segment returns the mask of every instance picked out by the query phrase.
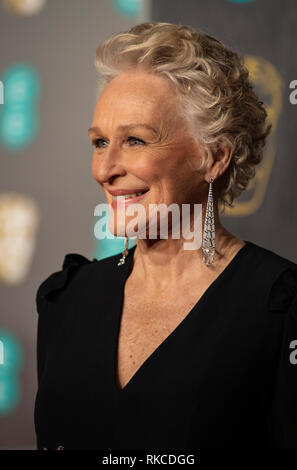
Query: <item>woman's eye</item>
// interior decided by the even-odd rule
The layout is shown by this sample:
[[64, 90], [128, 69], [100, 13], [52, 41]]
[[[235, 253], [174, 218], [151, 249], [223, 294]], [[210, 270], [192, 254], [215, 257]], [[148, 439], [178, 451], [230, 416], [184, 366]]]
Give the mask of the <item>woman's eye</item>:
[[145, 144], [145, 142], [141, 139], [131, 136], [129, 136], [127, 140], [130, 142], [130, 141], [134, 141], [138, 142], [142, 144]]
[[[129, 136], [127, 139], [128, 142], [133, 142], [133, 145], [131, 146], [136, 146], [139, 144], [140, 144], [144, 145], [145, 143], [143, 140], [132, 136]], [[101, 145], [107, 142], [105, 140], [101, 138], [94, 139], [92, 143], [96, 149], [98, 149], [106, 146]], [[134, 142], [139, 143], [136, 145], [134, 145]]]
[[99, 139], [95, 139], [92, 143], [93, 144], [95, 148], [101, 148], [101, 145], [100, 145], [102, 141], [105, 142], [104, 139], [98, 138]]

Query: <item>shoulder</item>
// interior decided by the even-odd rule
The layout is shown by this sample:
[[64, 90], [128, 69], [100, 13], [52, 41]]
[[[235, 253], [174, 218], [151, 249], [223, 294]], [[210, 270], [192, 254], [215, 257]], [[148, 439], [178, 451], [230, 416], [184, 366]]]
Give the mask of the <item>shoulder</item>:
[[252, 249], [250, 250], [252, 255], [259, 265], [266, 267], [272, 267], [279, 268], [293, 266], [291, 267], [297, 266], [295, 262], [287, 258], [282, 256], [274, 251], [256, 243], [250, 241], [246, 241]]
[[49, 302], [53, 302], [60, 297], [62, 292], [67, 293], [73, 296], [77, 292], [87, 289], [90, 285], [104, 286], [104, 283], [110, 282], [115, 274], [118, 260], [119, 262], [120, 254], [98, 260], [94, 258], [91, 260], [80, 254], [76, 253], [70, 253], [65, 255], [64, 259], [62, 263], [61, 269], [49, 275], [39, 286], [37, 290], [36, 299], [37, 312], [40, 313], [46, 309]]
[[289, 309], [297, 320], [297, 264], [293, 263], [280, 271], [280, 272], [272, 284], [269, 293], [268, 301], [268, 305], [269, 311], [278, 312], [289, 312]]
[[262, 278], [263, 281], [267, 280], [269, 282], [273, 283], [278, 279], [280, 275], [286, 271], [290, 273], [292, 272], [293, 277], [297, 269], [297, 264], [293, 261], [287, 258], [282, 256], [275, 252], [258, 244], [248, 241], [249, 249], [247, 251], [248, 255], [247, 260], [247, 264], [255, 277], [259, 280]]
[[244, 263], [242, 267], [242, 275], [241, 280], [244, 279], [247, 281], [246, 287], [248, 294], [258, 302], [264, 301], [265, 305], [271, 310], [286, 311], [289, 305], [293, 302], [297, 294], [297, 264], [291, 260], [271, 250], [253, 242], [247, 241], [248, 245], [245, 252]]
[[49, 299], [56, 293], [65, 288], [72, 278], [86, 266], [92, 263], [89, 259], [84, 256], [80, 254], [73, 253], [66, 254], [62, 263], [61, 269], [51, 274], [39, 285], [36, 296], [36, 302], [38, 314], [42, 311], [45, 305], [47, 299]]
[[291, 306], [297, 302], [297, 264], [291, 260], [278, 254], [273, 251], [256, 244], [252, 243], [253, 248], [251, 256], [252, 260], [251, 261], [254, 268], [256, 277], [259, 283], [259, 287], [265, 283], [267, 287], [267, 302], [269, 310], [272, 311], [287, 312]]

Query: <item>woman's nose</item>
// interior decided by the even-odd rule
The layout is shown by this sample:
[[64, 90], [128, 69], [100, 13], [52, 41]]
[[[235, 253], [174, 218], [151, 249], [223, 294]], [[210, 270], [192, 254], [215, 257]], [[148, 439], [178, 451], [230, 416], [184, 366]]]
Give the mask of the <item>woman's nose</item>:
[[110, 146], [108, 149], [104, 150], [101, 155], [94, 153], [93, 164], [93, 174], [96, 180], [101, 183], [108, 181], [112, 178], [116, 176], [120, 176], [125, 174], [126, 172], [124, 165], [121, 151], [119, 148]]

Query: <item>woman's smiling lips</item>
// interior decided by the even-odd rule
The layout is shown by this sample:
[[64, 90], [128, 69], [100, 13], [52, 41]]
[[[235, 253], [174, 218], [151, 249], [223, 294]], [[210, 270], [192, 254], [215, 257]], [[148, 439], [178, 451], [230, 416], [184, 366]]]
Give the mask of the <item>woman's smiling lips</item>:
[[[132, 188], [134, 189], [130, 189], [108, 190], [108, 191], [112, 196], [113, 197], [111, 206], [115, 209], [119, 206], [125, 207], [130, 204], [137, 202], [143, 198], [149, 190], [150, 189], [144, 189], [138, 188], [136, 189]], [[126, 196], [131, 195], [131, 198]], [[138, 195], [137, 196], [138, 193], [142, 193]]]

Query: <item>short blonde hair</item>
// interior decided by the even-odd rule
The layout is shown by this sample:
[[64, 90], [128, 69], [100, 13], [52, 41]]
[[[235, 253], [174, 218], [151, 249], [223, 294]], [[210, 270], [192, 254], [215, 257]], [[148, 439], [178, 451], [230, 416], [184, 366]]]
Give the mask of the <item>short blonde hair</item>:
[[128, 68], [142, 68], [151, 73], [167, 77], [174, 86], [179, 98], [180, 112], [193, 128], [196, 139], [206, 149], [199, 171], [207, 165], [210, 157], [224, 145], [231, 149], [232, 157], [228, 168], [218, 179], [218, 184], [214, 186], [214, 194], [219, 204], [233, 207], [233, 201], [248, 186], [249, 180], [255, 176], [255, 166], [261, 162], [266, 138], [271, 129], [271, 124], [267, 124], [267, 113], [263, 103], [255, 93], [249, 79], [249, 73], [244, 64], [244, 58], [213, 37], [189, 26], [160, 22], [148, 22], [134, 26], [127, 32], [121, 32], [112, 36], [101, 43], [96, 52], [95, 65], [100, 77], [99, 92], [114, 78]]

